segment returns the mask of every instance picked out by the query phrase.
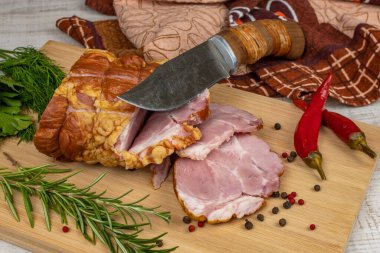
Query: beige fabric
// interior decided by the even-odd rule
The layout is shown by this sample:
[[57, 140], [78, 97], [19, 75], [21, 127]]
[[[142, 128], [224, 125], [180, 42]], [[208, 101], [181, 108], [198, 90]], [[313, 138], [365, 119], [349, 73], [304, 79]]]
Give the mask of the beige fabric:
[[225, 2], [230, 0], [158, 0], [156, 1], [165, 2], [169, 2], [186, 3], [208, 3]]
[[218, 32], [226, 23], [228, 10], [223, 3], [203, 4], [190, 4], [168, 3], [160, 2], [149, 0], [115, 0], [114, 5], [121, 29], [128, 39], [138, 48], [142, 47], [146, 61], [170, 59], [175, 57], [191, 48], [203, 42], [211, 36]]
[[314, 9], [318, 18], [319, 23], [329, 23], [342, 32], [351, 37], [353, 36], [356, 26], [361, 23], [366, 23], [375, 26], [380, 27], [380, 6], [371, 5], [367, 4], [360, 4], [351, 2], [324, 0], [309, 0], [310, 4]]

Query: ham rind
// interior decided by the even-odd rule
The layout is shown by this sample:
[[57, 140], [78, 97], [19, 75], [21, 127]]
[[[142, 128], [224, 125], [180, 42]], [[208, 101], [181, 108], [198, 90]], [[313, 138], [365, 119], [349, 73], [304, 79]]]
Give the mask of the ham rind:
[[171, 162], [170, 157], [166, 157], [161, 164], [150, 164], [149, 167], [152, 172], [152, 184], [155, 190], [160, 188], [162, 183], [166, 180], [170, 172], [171, 164]]
[[[126, 168], [141, 168], [150, 164], [161, 164], [165, 158], [169, 156], [176, 151], [180, 150], [194, 143], [201, 138], [201, 133], [198, 128], [191, 125], [202, 122], [208, 117], [209, 112], [208, 108], [209, 102], [209, 92], [206, 90], [190, 103], [176, 110], [167, 112], [156, 112], [151, 115], [142, 129], [134, 141], [131, 147], [125, 155], [124, 160], [126, 161]], [[128, 161], [132, 162], [129, 165], [127, 162]]]
[[202, 138], [197, 142], [186, 148], [177, 152], [180, 157], [186, 157], [195, 160], [202, 160], [206, 158], [209, 153], [227, 141], [236, 133], [249, 133], [254, 132], [262, 128], [263, 123], [262, 120], [247, 112], [230, 106], [212, 103], [210, 106], [210, 117], [203, 123], [197, 126], [200, 130], [202, 134]]
[[281, 160], [276, 153], [270, 151], [270, 147], [264, 141], [257, 137], [246, 134], [234, 135], [230, 140], [211, 152], [206, 159], [197, 161], [186, 158], [181, 158], [176, 161], [174, 168], [174, 188], [178, 198], [186, 213], [194, 219], [202, 221], [206, 220], [210, 223], [214, 223], [225, 222], [234, 217], [240, 218], [253, 213], [262, 206], [264, 202], [264, 198], [270, 196], [273, 192], [278, 190], [280, 183], [279, 177], [283, 172], [283, 165]]

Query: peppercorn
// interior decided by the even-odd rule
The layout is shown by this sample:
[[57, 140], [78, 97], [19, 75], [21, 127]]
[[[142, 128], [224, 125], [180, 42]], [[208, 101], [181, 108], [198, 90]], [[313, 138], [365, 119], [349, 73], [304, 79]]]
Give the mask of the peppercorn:
[[272, 195], [273, 198], [277, 198], [281, 195], [280, 194], [277, 190], [276, 192], [273, 192]]
[[290, 156], [296, 158], [297, 157], [297, 153], [295, 151], [291, 151], [290, 154]]
[[291, 205], [294, 205], [295, 203], [295, 201], [292, 197], [289, 201]]
[[245, 227], [247, 230], [251, 230], [253, 227], [253, 223], [251, 222], [247, 219], [245, 220], [246, 222], [245, 223]]
[[198, 227], [204, 227], [204, 222], [199, 221], [198, 224], [197, 222]]
[[186, 225], [187, 224], [191, 223], [191, 218], [189, 216], [185, 216], [183, 217], [183, 221]]
[[320, 185], [315, 185], [314, 188], [315, 191], [320, 191], [321, 188]]
[[315, 224], [312, 224], [309, 226], [310, 230], [315, 230], [316, 227]]
[[291, 207], [291, 203], [288, 201], [287, 201], [283, 203], [283, 207], [286, 209], [292, 208]]
[[294, 199], [294, 198], [290, 193], [287, 197], [288, 200]]
[[189, 232], [194, 232], [195, 230], [195, 226], [194, 225], [190, 225], [188, 228]]
[[262, 214], [258, 214], [257, 216], [257, 220], [262, 221], [264, 221], [264, 215]]
[[286, 219], [282, 218], [279, 220], [279, 225], [283, 227], [286, 225]]
[[279, 212], [279, 208], [278, 207], [274, 207], [272, 210], [272, 211], [273, 214], [277, 214]]
[[65, 226], [64, 226], [63, 225], [62, 230], [64, 233], [70, 232], [68, 231], [70, 230], [69, 227]]
[[294, 157], [290, 156], [288, 156], [287, 159], [288, 162], [293, 162], [294, 161]]
[[162, 247], [163, 245], [163, 241], [160, 239], [156, 241], [156, 246], [158, 247]]
[[274, 128], [276, 130], [280, 130], [281, 128], [281, 124], [279, 123], [275, 123]]
[[281, 198], [284, 199], [286, 199], [288, 195], [287, 194], [286, 192], [282, 192], [281, 194]]
[[283, 158], [287, 158], [288, 157], [288, 153], [287, 152], [283, 152], [282, 155]]
[[298, 202], [299, 205], [304, 205], [304, 200], [303, 199], [299, 199]]
[[298, 195], [297, 194], [296, 192], [292, 192], [290, 195], [294, 198]]

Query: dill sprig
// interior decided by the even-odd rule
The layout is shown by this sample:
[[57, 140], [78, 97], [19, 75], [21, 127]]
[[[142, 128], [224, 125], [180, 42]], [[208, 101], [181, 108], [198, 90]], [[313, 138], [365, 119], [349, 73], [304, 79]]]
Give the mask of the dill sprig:
[[163, 249], [158, 249], [155, 243], [167, 233], [164, 233], [152, 238], [139, 238], [140, 234], [145, 226], [151, 226], [151, 221], [149, 215], [156, 216], [169, 223], [170, 218], [170, 213], [157, 211], [158, 207], [144, 207], [141, 203], [147, 196], [132, 202], [124, 203], [121, 199], [129, 194], [131, 190], [115, 198], [105, 196], [106, 191], [99, 193], [93, 192], [92, 187], [102, 179], [106, 174], [101, 174], [91, 183], [83, 188], [79, 188], [74, 184], [67, 182], [67, 180], [80, 172], [72, 173], [57, 180], [52, 181], [46, 179], [46, 176], [61, 173], [67, 173], [71, 171], [70, 169], [60, 169], [50, 164], [34, 167], [22, 167], [16, 164], [18, 167], [17, 171], [12, 171], [6, 168], [0, 169], [0, 187], [4, 194], [5, 200], [14, 218], [18, 221], [20, 220], [13, 198], [15, 191], [20, 192], [22, 195], [27, 216], [31, 227], [34, 227], [33, 210], [31, 196], [37, 196], [41, 203], [45, 217], [45, 222], [48, 230], [51, 231], [51, 222], [49, 213], [50, 209], [59, 214], [63, 225], [68, 223], [67, 217], [72, 217], [76, 224], [76, 226], [87, 240], [95, 244], [97, 239], [107, 246], [110, 252], [162, 252], [162, 253], [174, 251], [177, 248]]
[[[2, 72], [0, 83], [10, 86], [19, 93], [19, 98], [23, 109], [30, 110], [38, 114], [38, 121], [53, 95], [55, 90], [60, 84], [65, 75], [63, 71], [41, 52], [31, 47], [20, 47], [13, 50], [8, 50], [0, 49], [0, 72]], [[17, 135], [21, 140], [28, 141], [32, 140], [35, 132], [35, 124], [31, 124], [28, 128], [20, 130]]]

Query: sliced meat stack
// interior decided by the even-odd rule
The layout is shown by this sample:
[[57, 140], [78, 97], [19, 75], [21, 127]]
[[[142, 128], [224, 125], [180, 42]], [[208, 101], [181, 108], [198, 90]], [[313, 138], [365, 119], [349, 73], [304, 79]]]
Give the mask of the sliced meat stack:
[[264, 197], [270, 196], [272, 192], [278, 190], [280, 183], [279, 178], [283, 171], [283, 166], [281, 161], [277, 154], [270, 151], [270, 147], [262, 140], [257, 137], [246, 134], [232, 136], [230, 140], [211, 152], [205, 160], [194, 160], [187, 158], [181, 158], [176, 161], [174, 168], [174, 173], [175, 191], [180, 202], [187, 214], [194, 219], [202, 221], [206, 220], [210, 223], [215, 223], [228, 221], [233, 217], [241, 217], [255, 212], [264, 202]]
[[229, 106], [210, 104], [211, 114], [210, 118], [198, 126], [202, 133], [201, 140], [185, 149], [178, 152], [180, 156], [188, 158], [181, 158], [176, 161], [174, 167], [174, 188], [178, 198], [186, 213], [194, 219], [202, 221], [206, 220], [210, 223], [216, 223], [228, 221], [233, 217], [240, 217], [253, 213], [264, 204], [264, 199], [279, 188], [280, 182], [279, 178], [283, 171], [283, 164], [277, 154], [270, 151], [270, 147], [262, 140], [249, 134], [262, 128], [262, 121], [249, 113]]
[[[126, 54], [119, 58], [108, 52], [101, 50], [87, 50], [73, 66], [69, 74], [61, 83], [42, 116], [39, 127], [34, 139], [34, 144], [39, 151], [54, 158], [81, 161], [92, 164], [100, 163], [106, 166], [124, 166], [128, 168], [141, 168], [151, 163], [160, 163], [173, 152], [184, 148], [200, 139], [201, 135], [200, 130], [192, 126], [201, 122], [208, 117], [209, 94], [207, 90], [191, 103], [175, 111], [164, 113], [153, 113], [143, 128], [148, 111], [139, 109], [118, 99], [117, 96], [131, 89], [147, 77], [159, 65], [154, 63], [147, 63], [139, 56]], [[143, 127], [141, 133], [134, 142], [136, 136]]]

